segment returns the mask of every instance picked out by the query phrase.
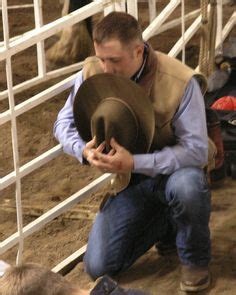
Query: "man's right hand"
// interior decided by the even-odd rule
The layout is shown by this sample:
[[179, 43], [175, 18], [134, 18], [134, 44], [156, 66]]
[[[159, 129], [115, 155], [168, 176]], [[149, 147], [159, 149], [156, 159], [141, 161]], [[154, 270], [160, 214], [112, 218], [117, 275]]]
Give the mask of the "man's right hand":
[[90, 160], [93, 155], [93, 151], [95, 150], [101, 153], [102, 153], [105, 147], [105, 143], [101, 143], [96, 149], [96, 137], [94, 136], [92, 140], [86, 143], [85, 147], [83, 151], [83, 156], [89, 163], [90, 161]]

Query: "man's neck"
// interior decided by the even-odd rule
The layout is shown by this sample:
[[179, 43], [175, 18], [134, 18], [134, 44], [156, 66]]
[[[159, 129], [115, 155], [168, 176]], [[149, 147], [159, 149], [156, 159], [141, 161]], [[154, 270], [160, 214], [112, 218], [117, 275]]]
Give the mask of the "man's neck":
[[147, 58], [148, 54], [148, 46], [145, 42], [144, 44], [144, 51], [142, 57], [140, 61], [140, 65], [138, 69], [135, 73], [131, 78], [134, 82], [138, 82], [141, 76], [146, 63]]

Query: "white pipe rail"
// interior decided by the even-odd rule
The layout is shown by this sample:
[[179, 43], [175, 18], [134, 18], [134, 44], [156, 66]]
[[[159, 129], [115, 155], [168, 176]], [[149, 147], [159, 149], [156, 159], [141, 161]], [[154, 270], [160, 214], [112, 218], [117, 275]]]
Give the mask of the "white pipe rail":
[[[88, 185], [77, 192], [48, 211], [32, 222], [27, 225], [23, 228], [22, 236], [24, 239], [33, 233], [39, 230], [44, 226], [57, 217], [75, 205], [80, 201], [81, 201], [90, 194], [96, 191], [102, 187], [114, 178], [114, 174], [106, 173], [96, 179]], [[0, 243], [0, 255], [17, 244], [19, 241], [19, 232], [16, 232], [5, 240]]]
[[52, 271], [56, 273], [62, 273], [65, 268], [69, 265], [82, 258], [82, 257], [85, 253], [87, 246], [88, 245], [84, 245], [84, 246], [80, 248], [80, 249], [76, 251], [68, 257], [53, 268]]
[[[31, 110], [33, 108], [55, 96], [60, 93], [74, 85], [73, 84], [77, 74], [75, 74], [58, 83], [39, 93], [27, 100], [15, 106], [15, 111], [14, 116], [16, 117], [22, 114], [27, 111]], [[10, 110], [8, 110], [0, 114], [0, 125], [5, 123], [9, 121], [11, 118]]]
[[228, 21], [224, 27], [224, 29], [222, 31], [222, 35], [221, 40], [217, 40], [216, 43], [216, 51], [218, 48], [221, 44], [221, 42], [225, 42], [224, 41], [229, 34], [232, 29], [236, 24], [236, 11], [233, 12], [235, 13], [233, 13]]
[[[22, 35], [19, 35], [15, 36], [9, 39], [10, 42], [12, 42], [12, 41], [22, 37]], [[0, 41], [0, 47], [3, 46], [4, 46], [4, 41]]]
[[181, 0], [181, 31], [183, 44], [182, 42], [182, 62], [185, 63], [185, 47], [186, 43], [185, 36], [185, 1], [183, 0]]
[[187, 43], [190, 40], [200, 27], [201, 25], [201, 16], [199, 16], [186, 31], [184, 34], [184, 39], [181, 37], [175, 44], [168, 54], [169, 56], [176, 57], [182, 49], [183, 43]]
[[[24, 165], [20, 167], [19, 166], [19, 171], [18, 178], [22, 178], [40, 167], [45, 164], [52, 160], [58, 156], [62, 153], [62, 148], [61, 144], [58, 144], [58, 145], [30, 161], [28, 162]], [[2, 190], [12, 184], [16, 182], [16, 172], [12, 172], [1, 178], [0, 179], [0, 190]]]
[[[24, 240], [22, 234], [23, 222], [22, 218], [21, 195], [21, 180], [19, 177], [19, 152], [18, 145], [17, 130], [15, 112], [15, 106], [14, 95], [12, 90], [13, 86], [12, 69], [11, 60], [10, 56], [6, 58], [6, 72], [8, 92], [9, 104], [9, 110], [11, 122], [11, 135], [12, 139], [13, 157], [14, 169], [16, 177], [16, 182], [15, 180], [16, 186], [15, 194], [16, 202], [17, 224], [19, 235], [19, 242], [17, 256], [17, 264], [20, 264], [22, 260], [23, 244]], [[5, 48], [8, 49], [9, 47], [9, 28], [8, 19], [7, 0], [2, 0], [2, 7], [3, 31], [5, 44]]]
[[[40, 77], [45, 75], [46, 71], [45, 53], [44, 46], [44, 42], [43, 40], [37, 43], [37, 54], [38, 72], [38, 76]], [[34, 8], [35, 22], [35, 26], [36, 30], [41, 28], [43, 26], [42, 7], [42, 0], [34, 0]]]
[[[199, 29], [201, 25], [201, 14], [186, 31], [184, 35], [184, 41], [182, 37], [178, 40], [169, 52], [168, 55], [172, 57], [175, 57], [181, 52], [182, 48], [184, 42], [187, 43]], [[223, 42], [230, 32], [235, 24], [235, 18], [236, 12], [234, 12], [229, 20], [226, 24], [222, 32], [222, 41], [220, 42]], [[216, 43], [216, 50], [218, 46], [220, 46], [221, 43]], [[210, 8], [210, 7], [208, 4], [208, 12]]]
[[223, 5], [222, 0], [218, 0], [217, 3], [217, 22], [216, 39], [216, 44], [220, 44], [218, 50], [217, 54], [220, 53], [222, 54], [223, 53], [223, 49], [222, 42], [223, 44], [222, 35], [223, 22], [222, 24], [223, 13], [222, 8], [223, 10]]
[[0, 47], [0, 61], [21, 51], [28, 48], [33, 45], [39, 42], [48, 38], [57, 33], [65, 27], [74, 25], [74, 24], [84, 20], [89, 17], [99, 12], [103, 11], [105, 0], [98, 0], [95, 2], [93, 2], [77, 10], [70, 13], [70, 14], [63, 17], [43, 26], [42, 28], [32, 30], [26, 34], [20, 39], [17, 39], [9, 43], [9, 49], [4, 48]]
[[157, 12], [156, 7], [156, 0], [148, 0], [149, 4], [149, 23], [152, 23], [153, 21], [156, 17]]
[[[157, 28], [157, 29], [154, 34], [155, 35], [162, 33], [175, 27], [181, 25], [182, 19], [182, 17], [181, 17], [174, 20], [164, 23], [161, 27]], [[184, 18], [185, 24], [188, 21], [192, 20], [194, 18], [198, 17], [200, 14], [200, 9], [198, 9], [196, 10], [191, 12], [185, 15]]]
[[[19, 244], [17, 263], [21, 263], [21, 256], [23, 248], [23, 240], [27, 237], [76, 204], [84, 198], [101, 187], [106, 183], [112, 180], [114, 176], [113, 174], [105, 174], [100, 177], [81, 190], [71, 196], [23, 228], [22, 224], [21, 199], [21, 179], [36, 169], [47, 163], [62, 153], [62, 147], [60, 144], [56, 146], [20, 167], [19, 161], [16, 118], [20, 115], [57, 95], [72, 86], [77, 75], [75, 74], [69, 77], [23, 102], [15, 106], [14, 99], [14, 95], [19, 92], [52, 78], [58, 77], [63, 74], [67, 74], [79, 69], [82, 67], [83, 62], [79, 63], [53, 71], [47, 73], [45, 63], [44, 40], [58, 32], [66, 26], [70, 26], [83, 20], [95, 14], [103, 11], [105, 14], [109, 11], [114, 10], [125, 10], [125, 0], [97, 0], [47, 25], [43, 25], [41, 6], [41, 0], [34, 0], [35, 22], [35, 29], [26, 33], [21, 36], [17, 36], [9, 39], [8, 28], [7, 5], [7, 0], [3, 0], [2, 5], [4, 32], [4, 42], [0, 42], [3, 46], [0, 47], [0, 60], [6, 60], [6, 65], [7, 83], [8, 89], [0, 93], [0, 101], [8, 96], [10, 109], [0, 114], [0, 125], [5, 123], [11, 121], [13, 149], [14, 171], [1, 178], [0, 179], [0, 190], [5, 188], [14, 183], [16, 184], [16, 195], [17, 223], [18, 231], [0, 243], [0, 255], [17, 244]], [[11, 57], [15, 54], [37, 43], [38, 69], [38, 76], [13, 87], [12, 82], [11, 61]], [[184, 3], [184, 0], [171, 0], [162, 11], [151, 23], [143, 33], [144, 40], [148, 40], [153, 36], [173, 27], [181, 24], [181, 18], [164, 23], [169, 16], [178, 6], [180, 2]], [[175, 57], [179, 52], [185, 48], [185, 44], [189, 41], [199, 28], [201, 24], [201, 17], [198, 9], [184, 16], [184, 6], [182, 9], [182, 36], [173, 47], [168, 54]], [[60, 272], [69, 263], [83, 255], [86, 245], [80, 249], [54, 267], [53, 271]], [[222, 36], [217, 38], [216, 47], [220, 45], [229, 33], [236, 22], [236, 12], [234, 12], [222, 32]], [[126, 0], [127, 11], [138, 18], [138, 0]], [[154, 19], [156, 1], [149, 0], [149, 13], [150, 19]], [[186, 21], [197, 17], [190, 27], [185, 31], [183, 24], [183, 20]], [[230, 0], [224, 0], [223, 4], [228, 3]]]
[[115, 11], [124, 11], [125, 13], [126, 9], [126, 0], [116, 0], [115, 5]]
[[[80, 62], [67, 66], [48, 72], [42, 77], [38, 76], [31, 79], [23, 82], [13, 87], [13, 93], [16, 94], [28, 89], [34, 86], [49, 80], [60, 77], [66, 75], [70, 73], [76, 72], [82, 68], [84, 62]], [[3, 90], [5, 91], [0, 92], [0, 101], [8, 97], [8, 90]], [[1, 119], [1, 114], [0, 117]]]
[[160, 27], [163, 23], [175, 9], [180, 3], [181, 0], [171, 0], [167, 6], [163, 9], [162, 13], [159, 14], [148, 27], [144, 30], [143, 35], [143, 39], [146, 41], [150, 39], [154, 34], [158, 27]]
[[137, 19], [138, 19], [138, 0], [127, 0], [127, 12]]
[[[29, 8], [33, 8], [35, 6], [32, 4], [23, 4], [21, 5], [8, 5], [7, 8], [8, 10], [23, 9]], [[0, 5], [0, 10], [2, 10], [2, 8]], [[1, 1], [0, 4], [1, 6]]]

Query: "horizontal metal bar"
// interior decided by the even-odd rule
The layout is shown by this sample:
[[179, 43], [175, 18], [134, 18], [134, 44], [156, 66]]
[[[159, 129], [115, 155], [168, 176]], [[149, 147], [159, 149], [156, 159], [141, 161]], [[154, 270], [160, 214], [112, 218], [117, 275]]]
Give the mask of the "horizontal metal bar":
[[199, 16], [186, 31], [184, 35], [184, 38], [181, 37], [175, 44], [168, 54], [169, 56], [176, 57], [181, 50], [182, 50], [183, 42], [186, 43], [190, 40], [197, 30], [200, 28], [201, 24], [201, 16]]
[[171, 0], [169, 3], [162, 11], [143, 32], [143, 39], [146, 41], [151, 38], [154, 34], [155, 32], [169, 16], [175, 9], [180, 3], [180, 0]]
[[60, 275], [64, 275], [66, 274], [73, 269], [75, 265], [82, 261], [82, 259], [86, 251], [87, 245], [85, 245], [76, 251], [68, 257], [62, 261], [56, 266], [51, 270], [54, 272], [62, 274]]
[[[18, 35], [16, 36], [15, 36], [9, 39], [10, 42], [17, 39], [22, 37], [22, 35]], [[5, 42], [4, 41], [0, 41], [0, 47], [4, 46], [5, 44]]]
[[[80, 62], [78, 63], [77, 63], [64, 67], [48, 72], [43, 76], [38, 76], [19, 84], [14, 86], [13, 89], [13, 93], [16, 94], [28, 89], [34, 86], [47, 81], [61, 76], [64, 75], [80, 70], [82, 67], [84, 62]], [[5, 91], [0, 92], [0, 101], [8, 97], [8, 90], [3, 90]]]
[[[19, 168], [19, 177], [22, 178], [30, 173], [36, 169], [40, 167], [56, 157], [62, 152], [62, 148], [61, 143], [53, 148], [42, 154], [38, 157], [27, 163]], [[16, 181], [16, 177], [15, 170], [7, 175], [1, 178], [0, 179], [0, 190], [1, 190], [7, 187]]]
[[[14, 107], [14, 116], [18, 116], [31, 109], [35, 107], [53, 97], [57, 95], [63, 91], [73, 86], [74, 82], [75, 79], [77, 74], [75, 74], [58, 83], [52, 86], [36, 95]], [[8, 110], [0, 114], [0, 125], [1, 125], [7, 122], [11, 119], [10, 110]]]
[[[7, 8], [8, 10], [13, 9], [23, 9], [28, 8], [32, 8], [35, 6], [32, 4], [23, 4], [21, 5], [11, 5], [7, 6]], [[2, 10], [2, 8], [0, 5], [0, 10]]]
[[[164, 32], [175, 27], [180, 25], [182, 21], [182, 19], [181, 18], [177, 18], [173, 20], [163, 24], [162, 26], [158, 28], [154, 34], [156, 35]], [[185, 18], [185, 22], [186, 22], [200, 15], [200, 9], [198, 9], [194, 11], [189, 13], [190, 14], [186, 14]]]
[[[69, 209], [90, 194], [96, 191], [109, 181], [114, 178], [114, 174], [106, 173], [96, 179], [88, 185], [77, 192], [44, 214], [32, 222], [27, 225], [23, 228], [23, 238], [25, 238], [39, 230], [45, 225]], [[0, 243], [0, 255], [17, 244], [19, 240], [19, 233], [17, 232], [12, 235]]]
[[63, 17], [41, 27], [33, 30], [22, 36], [22, 38], [17, 39], [9, 43], [9, 48], [0, 48], [0, 61], [5, 59], [37, 43], [55, 34], [65, 27], [67, 27], [79, 22], [103, 10], [103, 6], [106, 1], [104, 0], [98, 0], [95, 2], [93, 2]]

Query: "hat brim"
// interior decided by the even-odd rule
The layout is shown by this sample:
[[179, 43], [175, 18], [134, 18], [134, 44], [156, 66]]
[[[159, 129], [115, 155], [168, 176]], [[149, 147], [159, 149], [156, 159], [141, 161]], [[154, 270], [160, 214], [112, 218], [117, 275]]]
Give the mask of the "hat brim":
[[[75, 125], [82, 139], [86, 142], [90, 141], [92, 137], [91, 130], [91, 118], [97, 107], [101, 101], [109, 97], [116, 97], [123, 100], [131, 107], [135, 114], [138, 121], [139, 126], [137, 139], [130, 151], [132, 153], [144, 153], [149, 151], [153, 138], [155, 126], [155, 119], [153, 107], [151, 102], [141, 87], [129, 79], [116, 75], [105, 73], [92, 76], [84, 81], [79, 88], [76, 94], [73, 107], [74, 119]], [[121, 133], [123, 127], [121, 121]]]

